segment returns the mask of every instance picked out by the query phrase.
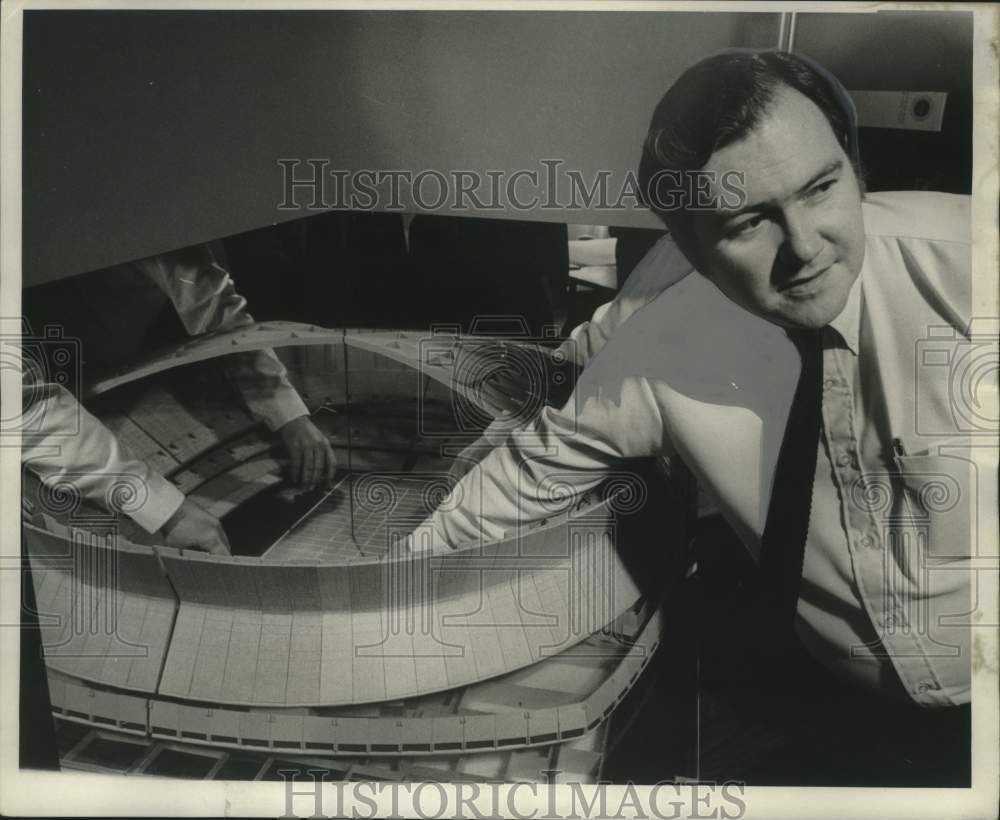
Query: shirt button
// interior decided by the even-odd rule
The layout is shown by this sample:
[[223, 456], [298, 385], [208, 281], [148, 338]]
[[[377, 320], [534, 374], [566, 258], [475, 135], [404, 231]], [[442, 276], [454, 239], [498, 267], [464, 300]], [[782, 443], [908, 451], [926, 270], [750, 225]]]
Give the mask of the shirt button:
[[833, 389], [838, 383], [836, 379], [830, 378], [826, 378], [824, 381], [824, 388], [828, 390]]
[[853, 459], [851, 455], [847, 453], [842, 453], [837, 459], [837, 465], [843, 467], [847, 467], [851, 465], [853, 461]]
[[879, 542], [876, 534], [870, 533], [859, 538], [857, 543], [860, 547], [867, 548], [877, 548]]
[[940, 689], [940, 686], [934, 682], [923, 682], [915, 687], [915, 693], [923, 695], [930, 691], [935, 691]]

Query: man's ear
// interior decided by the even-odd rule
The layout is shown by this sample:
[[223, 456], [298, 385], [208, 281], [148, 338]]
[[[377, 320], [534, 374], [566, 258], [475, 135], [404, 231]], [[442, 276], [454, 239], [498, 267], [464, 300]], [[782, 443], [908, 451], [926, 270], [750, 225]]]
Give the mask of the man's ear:
[[864, 200], [867, 193], [867, 175], [866, 170], [860, 159], [851, 162], [851, 166], [855, 175], [861, 199]]

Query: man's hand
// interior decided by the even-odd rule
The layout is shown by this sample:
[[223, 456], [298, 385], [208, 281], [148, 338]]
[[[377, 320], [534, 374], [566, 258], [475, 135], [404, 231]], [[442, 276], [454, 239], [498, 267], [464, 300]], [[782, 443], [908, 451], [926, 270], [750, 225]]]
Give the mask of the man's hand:
[[301, 416], [285, 424], [278, 430], [289, 455], [289, 470], [291, 479], [301, 490], [312, 489], [321, 484], [327, 488], [332, 485], [336, 467], [336, 457], [328, 440], [319, 430], [308, 416]]
[[231, 550], [228, 540], [219, 520], [190, 499], [186, 499], [161, 529], [167, 544], [172, 547], [197, 549], [218, 555], [230, 555]]
[[579, 369], [574, 362], [567, 360], [564, 354], [518, 349], [510, 350], [502, 342], [479, 354], [480, 358], [471, 361], [481, 362], [477, 375], [485, 373], [470, 385], [479, 400], [519, 425], [527, 424], [541, 407], [540, 403], [561, 408], [572, 393]]
[[457, 483], [493, 449], [493, 445], [485, 435], [465, 447], [455, 458], [448, 472], [448, 478], [452, 486]]

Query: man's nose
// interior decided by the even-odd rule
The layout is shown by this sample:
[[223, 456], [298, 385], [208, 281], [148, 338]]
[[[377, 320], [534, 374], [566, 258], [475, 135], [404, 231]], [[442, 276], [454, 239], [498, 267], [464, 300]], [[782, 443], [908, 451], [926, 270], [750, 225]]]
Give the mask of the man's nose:
[[781, 250], [787, 263], [794, 263], [800, 266], [807, 264], [819, 254], [822, 248], [822, 239], [813, 220], [809, 215], [795, 208], [784, 214], [784, 239]]

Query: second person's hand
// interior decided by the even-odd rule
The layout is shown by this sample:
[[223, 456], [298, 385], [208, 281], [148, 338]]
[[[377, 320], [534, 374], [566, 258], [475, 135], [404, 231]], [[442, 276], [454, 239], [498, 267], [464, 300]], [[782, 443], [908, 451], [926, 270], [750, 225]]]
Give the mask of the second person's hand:
[[332, 485], [336, 467], [336, 457], [327, 437], [318, 429], [308, 416], [301, 416], [288, 422], [278, 431], [289, 456], [289, 479], [302, 490], [310, 490], [320, 486], [328, 488]]

